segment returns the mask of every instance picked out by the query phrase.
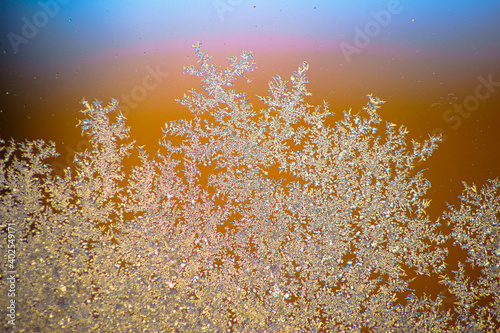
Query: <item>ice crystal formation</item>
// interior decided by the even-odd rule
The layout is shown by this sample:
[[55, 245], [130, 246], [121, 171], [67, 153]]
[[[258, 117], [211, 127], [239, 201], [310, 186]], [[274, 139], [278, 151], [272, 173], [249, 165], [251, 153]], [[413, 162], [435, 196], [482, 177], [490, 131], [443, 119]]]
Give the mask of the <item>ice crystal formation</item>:
[[[219, 71], [197, 43], [198, 66], [188, 66], [184, 72], [201, 78], [204, 92], [191, 91], [178, 101], [192, 112], [192, 119], [166, 123], [160, 149], [154, 156], [134, 144], [116, 101], [107, 106], [83, 101], [85, 119], [79, 124], [93, 148], [77, 154], [74, 165], [67, 168], [62, 176], [55, 175], [48, 161], [57, 155], [54, 144], [41, 141], [2, 144], [0, 171], [2, 254], [7, 253], [7, 223], [16, 225], [17, 284], [16, 291], [16, 329], [20, 332], [220, 332], [225, 331], [240, 332], [492, 332], [500, 327], [500, 287], [499, 180], [491, 180], [481, 188], [466, 183], [459, 208], [451, 207], [435, 222], [425, 213], [430, 201], [424, 196], [430, 185], [421, 172], [414, 172], [414, 163], [429, 157], [441, 139], [435, 136], [422, 143], [406, 140], [407, 129], [382, 121], [378, 110], [384, 102], [370, 95], [366, 107], [358, 113], [344, 112], [342, 120], [329, 123], [333, 116], [326, 103], [312, 108], [307, 102], [307, 63], [301, 64], [288, 82], [276, 76], [269, 84], [269, 96], [259, 98], [265, 108], [256, 110], [244, 94], [231, 89], [236, 79], [255, 69], [251, 52], [230, 59], [230, 67]], [[413, 292], [411, 276], [436, 278], [446, 292], [435, 295]], [[447, 265], [450, 247], [462, 248], [468, 257], [453, 271]], [[0, 293], [3, 330], [12, 330], [6, 319], [7, 284], [4, 273]]]

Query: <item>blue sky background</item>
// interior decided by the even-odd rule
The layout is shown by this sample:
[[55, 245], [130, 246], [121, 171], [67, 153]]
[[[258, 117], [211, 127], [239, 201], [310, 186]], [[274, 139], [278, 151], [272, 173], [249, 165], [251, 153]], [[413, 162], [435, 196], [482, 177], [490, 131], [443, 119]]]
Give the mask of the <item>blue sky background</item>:
[[[82, 58], [124, 48], [133, 48], [182, 39], [189, 41], [215, 36], [284, 35], [330, 41], [351, 40], [354, 36], [354, 26], [361, 27], [372, 19], [371, 12], [386, 9], [391, 1], [300, 1], [296, 0], [278, 1], [225, 0], [217, 1], [204, 0], [178, 1], [91, 1], [66, 0], [64, 5], [55, 0], [45, 1], [3, 1], [0, 6], [2, 30], [0, 37], [1, 47], [4, 53], [1, 61], [16, 64], [27, 62], [45, 64], [76, 61]], [[480, 56], [492, 49], [498, 49], [500, 38], [498, 18], [500, 13], [500, 2], [492, 1], [400, 1], [401, 13], [392, 16], [390, 24], [377, 39], [378, 44], [410, 45], [414, 48], [447, 51], [478, 52]], [[45, 12], [39, 3], [45, 3], [47, 8], [55, 9], [56, 14], [49, 20], [27, 44], [20, 44], [18, 53], [14, 54], [15, 48], [9, 40], [8, 33], [14, 33], [22, 37], [23, 16], [33, 23], [38, 13]]]

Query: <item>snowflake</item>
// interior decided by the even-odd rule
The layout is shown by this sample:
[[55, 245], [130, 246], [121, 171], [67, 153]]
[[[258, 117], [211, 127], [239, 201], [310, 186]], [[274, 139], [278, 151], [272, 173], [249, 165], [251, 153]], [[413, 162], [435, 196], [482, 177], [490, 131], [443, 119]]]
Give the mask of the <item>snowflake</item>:
[[[1, 253], [15, 249], [15, 262], [5, 255], [4, 272], [16, 271], [16, 329], [20, 332], [51, 331], [85, 332], [90, 331], [248, 332], [439, 331], [496, 331], [500, 326], [500, 237], [498, 180], [492, 180], [481, 189], [466, 184], [460, 209], [452, 207], [433, 223], [426, 212], [431, 201], [424, 196], [430, 185], [421, 171], [413, 173], [416, 163], [430, 157], [441, 138], [432, 136], [422, 144], [412, 140], [409, 148], [406, 128], [383, 122], [378, 112], [384, 101], [368, 94], [367, 106], [358, 113], [344, 112], [342, 118], [331, 125], [334, 116], [327, 103], [313, 107], [307, 103], [308, 63], [301, 63], [288, 82], [277, 76], [269, 84], [269, 96], [257, 96], [265, 108], [256, 110], [244, 93], [233, 90], [235, 80], [256, 69], [251, 52], [229, 59], [230, 67], [220, 70], [201, 49], [201, 42], [194, 46], [199, 65], [186, 67], [184, 72], [201, 78], [204, 92], [191, 91], [178, 101], [192, 112], [192, 119], [166, 123], [160, 149], [153, 157], [129, 138], [129, 129], [115, 99], [109, 106], [83, 101], [85, 119], [79, 125], [93, 147], [76, 155], [74, 166], [67, 168], [60, 178], [45, 161], [57, 155], [54, 144], [38, 141], [21, 143], [1, 141], [0, 182]], [[445, 293], [433, 296], [414, 292], [411, 276], [439, 279]], [[450, 249], [461, 247], [467, 254], [467, 261], [458, 263], [458, 270], [449, 271]], [[0, 293], [7, 296], [11, 281], [3, 278]], [[6, 297], [2, 297], [2, 317], [8, 318]], [[4, 319], [3, 330], [13, 330], [13, 326]], [[130, 161], [140, 161], [129, 169]]]

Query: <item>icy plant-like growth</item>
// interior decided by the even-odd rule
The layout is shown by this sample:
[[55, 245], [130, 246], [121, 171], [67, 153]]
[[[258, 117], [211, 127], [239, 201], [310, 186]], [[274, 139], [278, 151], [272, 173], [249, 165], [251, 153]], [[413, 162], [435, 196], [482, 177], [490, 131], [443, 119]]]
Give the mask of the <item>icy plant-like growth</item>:
[[[500, 253], [498, 180], [492, 181], [480, 190], [466, 185], [460, 209], [451, 208], [436, 223], [425, 213], [430, 201], [424, 197], [430, 185], [420, 171], [412, 176], [413, 164], [430, 156], [440, 139], [435, 137], [407, 146], [406, 129], [389, 123], [384, 126], [377, 112], [383, 101], [368, 95], [368, 105], [358, 114], [344, 113], [343, 119], [330, 126], [325, 119], [332, 116], [327, 105], [312, 107], [306, 103], [307, 64], [301, 64], [288, 83], [277, 76], [270, 84], [270, 96], [260, 98], [266, 108], [256, 111], [244, 94], [230, 89], [237, 77], [255, 69], [251, 53], [229, 59], [232, 66], [220, 72], [198, 45], [194, 46], [200, 65], [187, 67], [185, 72], [202, 78], [204, 93], [193, 91], [178, 102], [190, 109], [194, 118], [165, 124], [161, 150], [153, 157], [130, 141], [124, 117], [117, 113], [117, 101], [106, 107], [84, 102], [86, 119], [79, 124], [90, 139], [93, 149], [76, 155], [74, 168], [68, 168], [63, 177], [54, 176], [46, 160], [56, 155], [55, 146], [41, 141], [3, 145], [0, 166], [2, 253], [7, 253], [7, 223], [16, 225], [17, 312], [16, 329], [25, 332], [135, 332], [142, 331], [189, 332], [273, 332], [368, 331], [372, 332], [495, 331], [500, 321], [499, 261]], [[445, 307], [442, 296], [416, 295], [411, 291], [409, 275], [439, 277], [455, 302]], [[447, 245], [454, 243], [467, 250], [469, 257], [456, 272], [448, 271]], [[130, 168], [127, 159], [136, 152], [140, 163]], [[3, 278], [1, 296], [6, 299], [8, 284]], [[451, 232], [443, 235], [439, 224], [448, 224]], [[466, 276], [474, 267], [480, 276]], [[3, 329], [13, 329], [4, 319]], [[4, 315], [7, 303], [1, 302]]]

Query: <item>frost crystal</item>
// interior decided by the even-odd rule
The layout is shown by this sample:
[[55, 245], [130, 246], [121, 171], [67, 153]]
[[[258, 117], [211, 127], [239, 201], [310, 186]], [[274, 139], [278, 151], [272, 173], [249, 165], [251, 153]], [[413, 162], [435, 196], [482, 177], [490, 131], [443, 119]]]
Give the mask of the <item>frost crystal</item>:
[[[407, 147], [406, 128], [382, 122], [378, 110], [384, 102], [369, 94], [367, 106], [357, 114], [344, 112], [343, 119], [330, 126], [326, 119], [332, 116], [328, 104], [313, 107], [306, 103], [307, 63], [301, 64], [288, 82], [277, 76], [269, 83], [269, 96], [259, 98], [266, 108], [255, 110], [245, 94], [231, 89], [235, 80], [256, 68], [250, 52], [229, 59], [230, 67], [220, 71], [198, 45], [194, 45], [199, 64], [185, 68], [185, 73], [202, 78], [203, 93], [193, 90], [178, 101], [193, 113], [192, 119], [166, 123], [160, 151], [153, 157], [132, 142], [124, 119], [115, 100], [109, 106], [83, 101], [85, 118], [79, 125], [88, 136], [93, 149], [77, 154], [74, 167], [66, 169], [63, 177], [55, 176], [44, 160], [56, 156], [55, 145], [40, 141], [2, 144], [0, 171], [2, 254], [9, 247], [7, 225], [16, 225], [17, 312], [16, 329], [21, 332], [154, 331], [183, 332], [331, 332], [476, 331], [495, 332], [500, 322], [500, 282], [499, 181], [495, 179], [479, 190], [466, 184], [460, 209], [452, 208], [434, 223], [425, 211], [431, 201], [424, 197], [430, 185], [421, 172], [412, 173], [415, 163], [429, 157], [441, 139], [437, 137]], [[412, 277], [438, 277], [450, 297], [413, 293]], [[457, 271], [447, 269], [451, 247], [462, 247], [468, 254], [467, 262], [459, 262]], [[9, 285], [4, 277], [1, 294], [4, 301]], [[137, 156], [139, 163], [130, 168], [129, 155]], [[6, 303], [2, 301], [2, 314], [6, 318]], [[4, 319], [3, 330], [13, 330]]]

